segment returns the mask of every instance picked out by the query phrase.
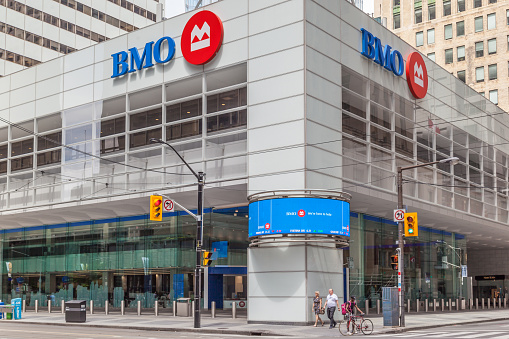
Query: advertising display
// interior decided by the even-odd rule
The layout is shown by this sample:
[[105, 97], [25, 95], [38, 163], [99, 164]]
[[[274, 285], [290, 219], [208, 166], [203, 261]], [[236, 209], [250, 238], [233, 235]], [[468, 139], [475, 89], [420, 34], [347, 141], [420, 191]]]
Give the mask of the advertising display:
[[249, 206], [249, 237], [273, 234], [317, 234], [350, 236], [350, 203], [340, 200], [317, 198], [280, 198], [278, 199], [271, 199], [252, 202]]

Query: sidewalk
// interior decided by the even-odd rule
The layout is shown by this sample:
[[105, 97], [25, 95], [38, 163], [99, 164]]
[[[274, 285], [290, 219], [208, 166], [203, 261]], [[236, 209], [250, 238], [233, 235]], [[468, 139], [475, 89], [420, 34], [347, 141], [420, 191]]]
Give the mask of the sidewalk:
[[[193, 329], [193, 318], [175, 317], [167, 314], [163, 314], [157, 317], [148, 314], [140, 316], [129, 314], [122, 316], [118, 314], [111, 314], [107, 316], [103, 314], [87, 315], [87, 322], [83, 324], [65, 324], [64, 314], [56, 313], [49, 314], [42, 312], [38, 313], [28, 312], [23, 314], [23, 319], [15, 321], [1, 320], [2, 326], [15, 326], [24, 323], [43, 325], [72, 326], [87, 326], [96, 327], [183, 332], [194, 332], [243, 335], [247, 336], [254, 335], [316, 337], [338, 337], [338, 329], [329, 330], [327, 324], [323, 327], [253, 324], [247, 324], [246, 318], [232, 319], [223, 315], [213, 319], [206, 315], [202, 317], [202, 329]], [[504, 309], [500, 310], [493, 310], [434, 313], [411, 313], [406, 315], [406, 325], [405, 329], [397, 328], [383, 328], [383, 319], [379, 316], [368, 317], [373, 321], [375, 330], [373, 334], [391, 333], [444, 326], [499, 320], [509, 320], [509, 310]]]

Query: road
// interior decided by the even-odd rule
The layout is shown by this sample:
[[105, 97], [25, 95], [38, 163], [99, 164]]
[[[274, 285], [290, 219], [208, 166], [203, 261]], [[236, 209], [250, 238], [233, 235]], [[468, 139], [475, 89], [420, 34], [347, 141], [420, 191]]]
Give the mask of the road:
[[[238, 335], [212, 334], [188, 332], [146, 331], [123, 329], [101, 328], [92, 327], [70, 326], [59, 326], [24, 324], [5, 324], [0, 323], [0, 339], [26, 338], [49, 339], [108, 339], [112, 338], [127, 339], [152, 339], [169, 338], [210, 339], [215, 338], [226, 339], [247, 338], [249, 337]], [[485, 339], [509, 339], [509, 321], [498, 321], [496, 322], [486, 322], [472, 325], [468, 325], [441, 327], [426, 330], [410, 331], [398, 334], [373, 334], [368, 337], [361, 334], [354, 337], [363, 338], [410, 338]], [[329, 331], [321, 331], [314, 335], [292, 336], [287, 337], [292, 339], [303, 338], [337, 338], [341, 337], [340, 333], [336, 329]], [[264, 336], [265, 339], [274, 338], [280, 339], [283, 337], [270, 337]]]

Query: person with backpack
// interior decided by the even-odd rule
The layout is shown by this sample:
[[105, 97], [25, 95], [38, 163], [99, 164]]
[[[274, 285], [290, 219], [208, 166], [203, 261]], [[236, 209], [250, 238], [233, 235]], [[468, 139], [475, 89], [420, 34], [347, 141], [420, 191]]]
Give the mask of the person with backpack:
[[348, 335], [355, 334], [356, 332], [355, 319], [351, 317], [354, 313], [356, 308], [362, 315], [364, 314], [359, 308], [356, 303], [356, 298], [355, 296], [351, 296], [351, 300], [344, 305], [345, 307], [348, 319], [348, 325], [352, 325], [351, 326], [352, 331], [350, 333], [350, 328], [348, 328], [348, 332], [347, 333]]
[[326, 304], [327, 308], [327, 315], [330, 321], [330, 324], [329, 329], [331, 329], [336, 326], [337, 323], [334, 319], [334, 315], [336, 307], [337, 306], [339, 310], [338, 296], [333, 293], [333, 289], [329, 289], [329, 293], [327, 296], [327, 300]]

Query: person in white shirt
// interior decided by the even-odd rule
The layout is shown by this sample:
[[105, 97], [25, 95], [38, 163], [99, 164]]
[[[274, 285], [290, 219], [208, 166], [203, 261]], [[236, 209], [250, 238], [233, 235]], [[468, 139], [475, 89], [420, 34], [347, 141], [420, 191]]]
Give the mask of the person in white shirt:
[[327, 315], [330, 321], [330, 324], [329, 329], [331, 329], [336, 326], [337, 322], [334, 320], [334, 314], [337, 306], [339, 310], [338, 296], [333, 293], [333, 289], [329, 289], [329, 293], [327, 296], [327, 303], [326, 301], [327, 309]]

